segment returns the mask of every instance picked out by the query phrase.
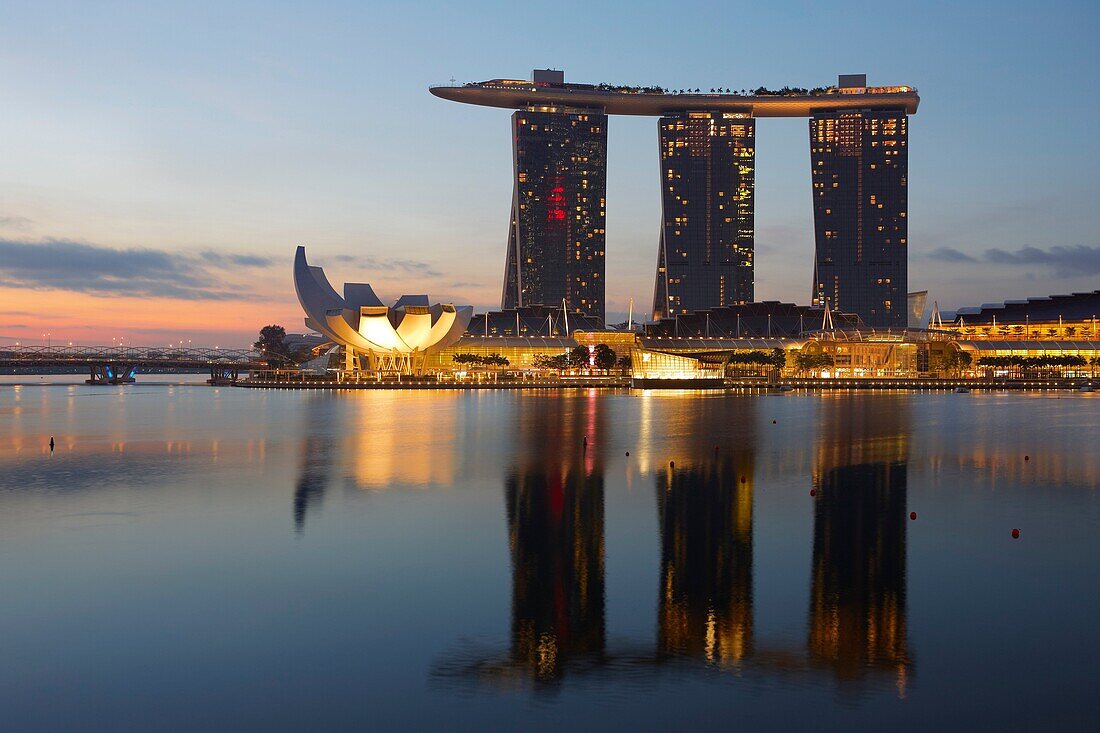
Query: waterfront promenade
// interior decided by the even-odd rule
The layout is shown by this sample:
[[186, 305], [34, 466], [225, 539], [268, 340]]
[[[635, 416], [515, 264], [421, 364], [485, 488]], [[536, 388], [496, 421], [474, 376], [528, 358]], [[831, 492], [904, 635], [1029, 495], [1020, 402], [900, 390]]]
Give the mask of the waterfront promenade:
[[837, 379], [815, 378], [672, 380], [635, 380], [626, 375], [606, 376], [582, 376], [566, 378], [493, 378], [500, 375], [484, 375], [480, 378], [457, 378], [407, 377], [400, 379], [346, 378], [332, 379], [295, 372], [259, 372], [252, 376], [236, 381], [233, 386], [256, 389], [327, 390], [542, 390], [590, 388], [619, 390], [633, 388], [659, 389], [754, 390], [836, 390], [885, 389], [922, 391], [981, 390], [986, 391], [1009, 390], [1063, 390], [1086, 391], [1100, 384], [1091, 377], [1026, 379], [986, 378], [930, 379], [908, 378], [879, 378]]

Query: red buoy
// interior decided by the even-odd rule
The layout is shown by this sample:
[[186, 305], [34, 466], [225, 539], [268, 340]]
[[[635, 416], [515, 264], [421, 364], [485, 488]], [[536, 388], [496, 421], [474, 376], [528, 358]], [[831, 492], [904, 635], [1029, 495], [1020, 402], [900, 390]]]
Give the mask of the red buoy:
[[747, 482], [747, 478], [745, 476], [741, 476], [740, 480], [742, 484]]
[[1024, 458], [1025, 461], [1029, 461], [1029, 456], [1027, 455], [1025, 455]]
[[674, 460], [669, 462], [669, 467], [672, 468], [676, 467], [675, 466]]
[[625, 455], [628, 456], [630, 455], [629, 451], [626, 451]]
[[811, 489], [809, 493], [810, 493], [810, 496], [816, 496], [816, 489]]
[[777, 424], [777, 421], [773, 419], [773, 424]]
[[1018, 539], [1020, 535], [1020, 530], [1017, 528], [1013, 528], [1011, 532], [1011, 534], [1014, 539]]
[[917, 518], [917, 513], [915, 512], [911, 512], [910, 515], [909, 514], [911, 520], [916, 520]]

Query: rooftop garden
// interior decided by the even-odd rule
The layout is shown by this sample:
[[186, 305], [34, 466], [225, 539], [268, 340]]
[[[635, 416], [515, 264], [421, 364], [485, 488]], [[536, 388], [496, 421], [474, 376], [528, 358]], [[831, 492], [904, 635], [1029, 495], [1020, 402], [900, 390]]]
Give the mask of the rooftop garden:
[[[763, 86], [752, 89], [735, 89], [727, 87], [706, 88], [666, 88], [659, 86], [637, 86], [602, 83], [594, 84], [567, 84], [560, 88], [569, 91], [596, 91], [620, 94], [670, 95], [699, 94], [766, 97], [813, 96], [864, 92], [879, 93], [894, 93], [916, 91], [912, 87], [904, 86], [843, 89], [833, 86], [808, 88], [784, 86], [778, 89], [771, 89]], [[467, 87], [515, 86], [521, 82], [509, 80], [494, 80], [490, 81], [466, 83]]]

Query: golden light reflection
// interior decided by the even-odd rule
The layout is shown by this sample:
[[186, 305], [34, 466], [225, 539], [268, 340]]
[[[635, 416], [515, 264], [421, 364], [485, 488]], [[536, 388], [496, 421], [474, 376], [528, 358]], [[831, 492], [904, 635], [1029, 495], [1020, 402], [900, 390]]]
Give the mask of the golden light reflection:
[[[429, 391], [397, 392], [397, 391], [349, 394], [349, 416], [345, 434], [349, 438], [354, 481], [359, 488], [378, 490], [397, 484], [420, 487], [453, 485], [457, 452], [455, 445], [460, 393]], [[410, 415], [430, 415], [430, 425], [410, 424]]]

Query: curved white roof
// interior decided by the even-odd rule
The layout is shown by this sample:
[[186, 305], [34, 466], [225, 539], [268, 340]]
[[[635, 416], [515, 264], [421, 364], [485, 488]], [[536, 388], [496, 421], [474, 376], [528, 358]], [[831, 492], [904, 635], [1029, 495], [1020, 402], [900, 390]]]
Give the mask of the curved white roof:
[[349, 283], [344, 286], [345, 297], [341, 298], [329, 282], [322, 268], [308, 265], [304, 246], [298, 246], [295, 257], [294, 276], [296, 294], [306, 315], [306, 325], [321, 332], [336, 343], [361, 351], [392, 354], [430, 353], [447, 347], [462, 337], [473, 315], [472, 306], [457, 307], [452, 304], [430, 305], [427, 295], [405, 295], [391, 308], [383, 305], [368, 283]]

